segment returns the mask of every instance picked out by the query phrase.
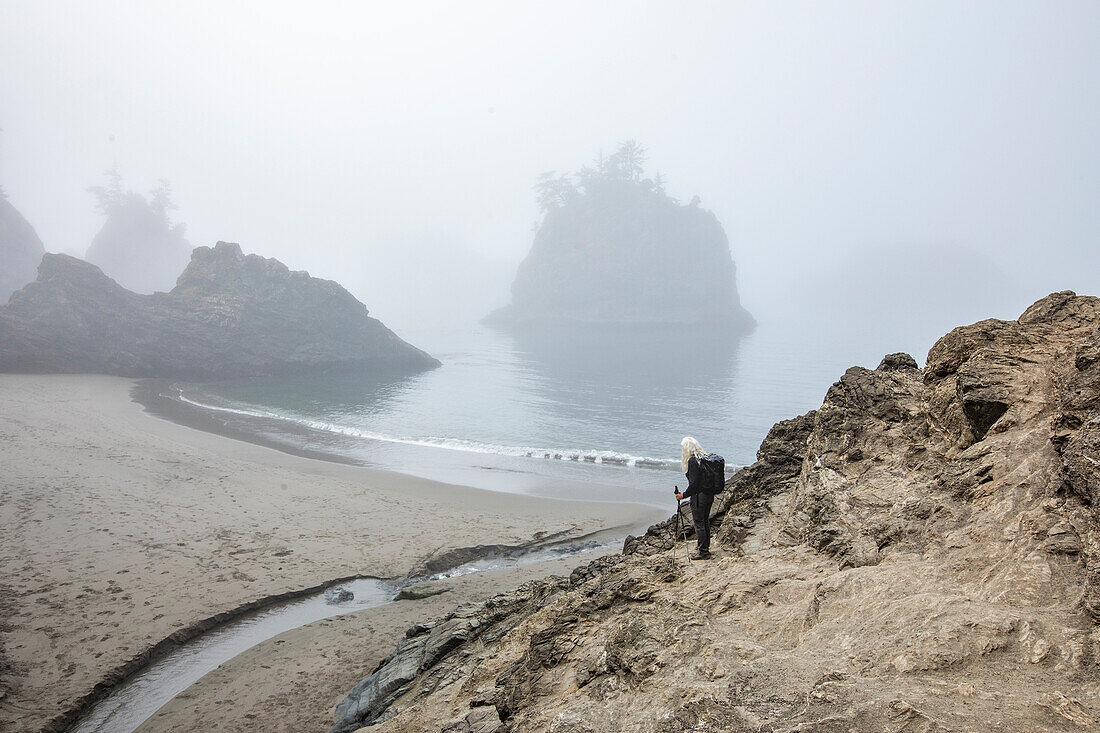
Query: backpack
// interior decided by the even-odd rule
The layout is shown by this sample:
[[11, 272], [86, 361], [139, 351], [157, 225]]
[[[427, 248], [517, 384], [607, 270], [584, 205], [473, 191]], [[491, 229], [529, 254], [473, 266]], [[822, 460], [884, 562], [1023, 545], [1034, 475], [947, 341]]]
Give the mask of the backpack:
[[724, 490], [725, 482], [725, 462], [723, 457], [715, 453], [711, 453], [699, 460], [700, 466], [702, 470], [704, 481], [703, 487], [706, 492], [710, 494], [718, 494]]

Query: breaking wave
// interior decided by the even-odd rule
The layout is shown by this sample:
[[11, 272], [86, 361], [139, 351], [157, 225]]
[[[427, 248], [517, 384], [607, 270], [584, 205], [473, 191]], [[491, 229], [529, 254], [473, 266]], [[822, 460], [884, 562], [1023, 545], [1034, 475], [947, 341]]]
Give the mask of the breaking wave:
[[249, 417], [287, 422], [321, 432], [368, 440], [474, 453], [526, 458], [606, 464], [634, 467], [680, 469], [680, 458], [673, 459], [639, 456], [607, 450], [581, 449], [562, 449], [499, 445], [464, 439], [444, 437], [407, 437], [387, 435], [358, 428], [310, 418], [276, 413], [256, 408], [243, 408], [209, 404], [189, 398], [177, 387], [177, 394], [172, 398], [200, 409]]

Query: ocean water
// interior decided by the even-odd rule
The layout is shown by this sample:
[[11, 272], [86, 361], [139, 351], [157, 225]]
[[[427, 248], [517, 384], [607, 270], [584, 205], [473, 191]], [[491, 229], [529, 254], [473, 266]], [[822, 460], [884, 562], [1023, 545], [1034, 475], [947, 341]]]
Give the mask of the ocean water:
[[457, 329], [406, 331], [399, 335], [442, 360], [441, 368], [415, 375], [347, 375], [258, 379], [175, 386], [176, 398], [216, 411], [219, 418], [271, 440], [445, 482], [559, 498], [640, 502], [658, 506], [673, 505], [672, 487], [685, 484], [679, 469], [680, 439], [687, 434], [696, 437], [706, 449], [724, 455], [728, 472], [752, 462], [760, 442], [773, 423], [819, 407], [829, 386], [852, 364], [875, 367], [883, 354], [917, 344], [921, 361], [932, 339], [919, 335], [829, 329], [803, 321], [777, 325], [762, 324], [752, 333], [737, 335], [682, 328], [557, 329], [528, 333], [509, 333], [478, 325]]

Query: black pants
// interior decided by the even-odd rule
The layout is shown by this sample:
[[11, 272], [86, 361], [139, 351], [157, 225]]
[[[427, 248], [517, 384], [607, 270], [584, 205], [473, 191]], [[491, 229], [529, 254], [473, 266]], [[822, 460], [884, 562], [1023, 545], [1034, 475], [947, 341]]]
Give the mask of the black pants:
[[690, 505], [697, 541], [697, 551], [702, 552], [709, 552], [710, 544], [710, 537], [709, 516], [713, 500], [713, 495], [701, 492], [690, 497]]

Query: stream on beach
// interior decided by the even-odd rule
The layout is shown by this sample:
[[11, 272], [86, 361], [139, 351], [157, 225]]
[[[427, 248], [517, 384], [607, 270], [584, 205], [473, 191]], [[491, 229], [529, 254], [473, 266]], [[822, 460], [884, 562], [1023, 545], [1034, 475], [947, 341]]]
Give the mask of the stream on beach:
[[138, 727], [161, 707], [209, 672], [260, 642], [303, 625], [338, 615], [381, 605], [392, 601], [396, 589], [384, 581], [360, 578], [340, 585], [354, 593], [354, 599], [340, 604], [328, 603], [322, 593], [280, 603], [242, 616], [207, 632], [184, 644], [122, 683], [96, 705], [71, 729], [72, 733], [128, 733]]
[[[303, 597], [277, 602], [228, 621], [181, 645], [116, 686], [107, 696], [98, 702], [70, 729], [70, 733], [131, 733], [166, 704], [210, 672], [259, 643], [296, 628], [325, 619], [393, 603], [400, 586], [428, 580], [439, 580], [575, 556], [578, 564], [620, 548], [622, 539], [610, 542], [567, 543], [530, 552], [519, 552], [506, 556], [486, 556], [431, 576], [398, 584], [378, 579], [357, 579], [334, 584], [324, 590]], [[343, 588], [354, 594], [352, 599], [336, 602], [332, 592]]]

